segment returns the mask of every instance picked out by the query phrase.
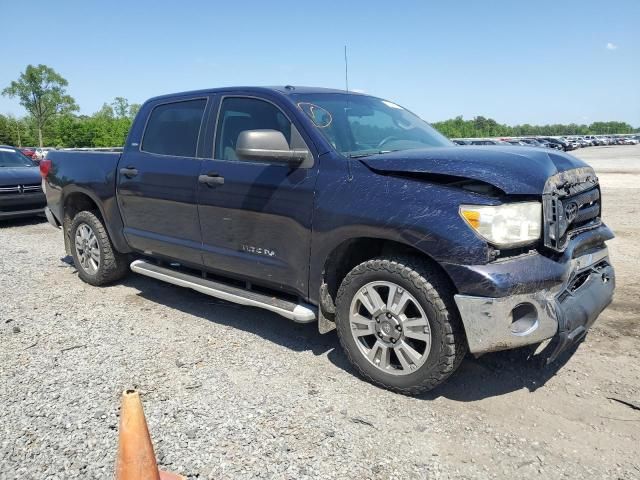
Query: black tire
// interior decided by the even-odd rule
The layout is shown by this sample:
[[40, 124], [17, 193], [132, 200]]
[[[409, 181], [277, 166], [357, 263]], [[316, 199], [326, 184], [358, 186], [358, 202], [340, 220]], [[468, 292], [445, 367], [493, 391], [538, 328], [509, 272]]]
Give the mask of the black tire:
[[[385, 258], [371, 259], [353, 268], [343, 280], [338, 292], [336, 302], [336, 326], [341, 344], [350, 362], [364, 378], [374, 384], [402, 394], [415, 395], [432, 389], [443, 382], [455, 371], [462, 361], [467, 351], [467, 345], [458, 311], [453, 301], [454, 291], [448, 280], [429, 263], [419, 258], [409, 257]], [[352, 334], [349, 314], [352, 300], [362, 287], [370, 283], [380, 281], [391, 282], [403, 288], [417, 300], [427, 316], [431, 335], [431, 347], [423, 364], [410, 373], [402, 375], [394, 375], [383, 371], [369, 362], [358, 346]]]
[[[69, 231], [69, 241], [71, 252], [79, 277], [86, 283], [96, 286], [102, 286], [116, 281], [124, 277], [128, 272], [128, 256], [115, 250], [111, 242], [105, 227], [100, 219], [92, 211], [80, 211], [73, 219]], [[100, 258], [99, 265], [95, 272], [91, 272], [83, 267], [76, 245], [76, 232], [84, 225], [88, 226], [94, 234], [97, 241]]]

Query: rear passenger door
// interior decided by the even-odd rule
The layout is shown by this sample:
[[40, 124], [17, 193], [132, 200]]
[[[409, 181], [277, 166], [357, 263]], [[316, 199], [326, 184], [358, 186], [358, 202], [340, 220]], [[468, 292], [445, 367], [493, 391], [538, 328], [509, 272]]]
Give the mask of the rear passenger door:
[[117, 177], [117, 196], [125, 227], [124, 232], [128, 242], [135, 249], [150, 254], [159, 255], [197, 265], [201, 264], [201, 238], [196, 197], [197, 181], [202, 161], [199, 155], [199, 141], [208, 97], [183, 98], [146, 105], [147, 115], [145, 128], [139, 143], [128, 146], [119, 163]]
[[[279, 289], [305, 297], [308, 293], [308, 270], [310, 250], [310, 237], [314, 187], [318, 169], [317, 162], [311, 154], [303, 164], [294, 168], [281, 164], [257, 161], [239, 160], [235, 150], [238, 135], [245, 130], [277, 130], [283, 133], [291, 149], [309, 149], [308, 144], [292, 120], [293, 116], [275, 102], [265, 98], [242, 96], [223, 96], [220, 101], [216, 123], [213, 158], [203, 162], [201, 172], [202, 183], [198, 184], [199, 213], [203, 244], [203, 262], [209, 269], [230, 275], [275, 289]], [[214, 177], [216, 182], [206, 181]]]

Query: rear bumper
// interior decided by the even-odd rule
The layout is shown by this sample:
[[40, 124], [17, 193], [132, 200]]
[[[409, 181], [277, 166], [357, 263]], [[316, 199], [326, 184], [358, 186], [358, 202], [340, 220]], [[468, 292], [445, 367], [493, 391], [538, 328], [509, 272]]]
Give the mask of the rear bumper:
[[609, 261], [607, 247], [584, 254], [568, 262], [568, 273], [565, 280], [555, 285], [527, 292], [500, 297], [487, 297], [459, 294], [454, 297], [464, 325], [470, 351], [475, 354], [515, 348], [539, 343], [557, 335], [559, 344], [554, 356], [571, 344], [581, 339], [600, 314], [612, 301], [615, 285], [615, 272]]

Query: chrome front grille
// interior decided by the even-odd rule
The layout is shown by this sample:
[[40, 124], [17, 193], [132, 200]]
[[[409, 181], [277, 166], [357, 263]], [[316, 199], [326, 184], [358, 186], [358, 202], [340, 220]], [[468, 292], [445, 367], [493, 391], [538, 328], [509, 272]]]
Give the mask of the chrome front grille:
[[41, 192], [42, 188], [41, 184], [38, 184], [34, 185], [23, 185], [23, 193]]
[[546, 246], [558, 251], [563, 251], [572, 235], [581, 231], [600, 225], [601, 221], [601, 197], [599, 185], [591, 183], [583, 185], [573, 185], [572, 193], [563, 196], [557, 193], [544, 196], [545, 242]]
[[0, 195], [7, 194], [20, 194], [41, 193], [42, 189], [41, 184], [33, 184], [4, 186], [0, 187]]

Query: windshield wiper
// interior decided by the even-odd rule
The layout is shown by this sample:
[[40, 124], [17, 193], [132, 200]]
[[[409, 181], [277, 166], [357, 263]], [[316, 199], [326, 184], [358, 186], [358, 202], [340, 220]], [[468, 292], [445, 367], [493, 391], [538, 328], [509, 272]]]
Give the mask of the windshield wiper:
[[381, 149], [381, 151], [377, 151], [362, 153], [349, 154], [347, 158], [358, 158], [381, 154], [390, 153], [398, 150], [386, 150], [382, 151]]

